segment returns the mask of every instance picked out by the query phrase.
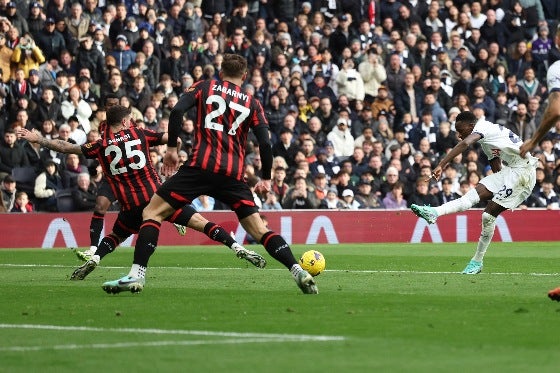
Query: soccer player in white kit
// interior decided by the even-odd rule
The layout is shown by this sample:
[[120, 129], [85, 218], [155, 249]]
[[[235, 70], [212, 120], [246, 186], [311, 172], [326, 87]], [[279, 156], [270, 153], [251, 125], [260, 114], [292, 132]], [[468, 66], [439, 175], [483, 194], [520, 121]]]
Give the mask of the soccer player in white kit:
[[439, 216], [464, 211], [472, 207], [480, 201], [489, 201], [482, 215], [482, 230], [475, 254], [462, 273], [467, 274], [479, 274], [483, 267], [483, 258], [494, 234], [496, 219], [499, 214], [508, 209], [514, 209], [529, 197], [536, 182], [536, 167], [538, 159], [529, 154], [524, 157], [520, 156], [519, 148], [522, 144], [522, 140], [510, 130], [500, 125], [483, 120], [478, 120], [472, 112], [462, 112], [457, 116], [455, 127], [462, 141], [453, 148], [439, 163], [433, 171], [432, 177], [438, 181], [446, 165], [458, 155], [463, 153], [472, 143], [479, 142], [489, 161], [493, 173], [483, 178], [475, 188], [470, 190], [460, 198], [446, 203], [437, 207], [411, 205], [411, 209], [416, 215], [425, 219], [428, 223], [433, 224]]
[[[553, 63], [549, 68], [547, 72], [547, 84], [549, 92], [548, 100], [548, 104], [545, 109], [541, 123], [534, 135], [521, 146], [520, 153], [523, 156], [536, 147], [542, 139], [559, 120], [560, 122], [560, 60]], [[553, 300], [560, 301], [560, 286], [550, 291], [548, 293], [549, 298]], [[556, 45], [560, 45], [560, 29], [557, 29], [555, 40]]]

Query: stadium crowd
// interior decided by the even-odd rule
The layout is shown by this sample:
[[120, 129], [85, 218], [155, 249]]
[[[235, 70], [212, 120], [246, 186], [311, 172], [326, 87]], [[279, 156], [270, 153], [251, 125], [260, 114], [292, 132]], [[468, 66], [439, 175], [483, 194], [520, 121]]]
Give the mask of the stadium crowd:
[[[39, 130], [44, 136], [82, 144], [99, 139], [99, 123], [105, 119], [104, 97], [118, 95], [121, 104], [130, 107], [137, 126], [166, 132], [170, 112], [183, 92], [197, 81], [218, 77], [224, 53], [235, 53], [247, 58], [250, 70], [243, 89], [260, 100], [269, 122], [274, 152], [273, 189], [267, 196], [254, 196], [262, 210], [295, 209], [404, 209], [412, 204], [436, 206], [463, 195], [491, 170], [481, 150], [474, 148], [454, 160], [440, 181], [425, 182], [440, 158], [458, 143], [453, 118], [466, 109], [503, 127], [525, 141], [538, 129], [547, 97], [546, 67], [560, 58], [560, 39], [555, 32], [560, 14], [560, 2], [553, 0], [317, 0], [313, 1], [283, 0], [127, 0], [115, 3], [105, 0], [0, 1], [0, 172], [3, 211], [93, 211], [97, 185], [103, 177], [100, 167], [76, 156], [60, 154], [17, 139], [17, 127]], [[536, 148], [540, 161], [534, 193], [522, 207], [559, 208], [560, 180], [560, 122]], [[257, 141], [253, 138], [247, 151], [245, 171], [249, 185], [255, 185], [262, 173]], [[186, 162], [192, 147], [195, 113], [188, 112], [183, 122], [181, 160]], [[205, 195], [192, 203], [200, 211], [228, 208]], [[150, 160], [159, 171], [165, 146], [151, 149]]]

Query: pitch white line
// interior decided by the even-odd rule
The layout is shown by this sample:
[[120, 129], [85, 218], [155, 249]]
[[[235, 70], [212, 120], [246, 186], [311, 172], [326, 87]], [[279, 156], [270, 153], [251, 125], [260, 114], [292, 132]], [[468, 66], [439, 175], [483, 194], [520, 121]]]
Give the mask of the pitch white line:
[[300, 339], [286, 338], [243, 338], [239, 339], [227, 339], [215, 341], [207, 340], [177, 341], [162, 341], [119, 343], [110, 344], [104, 343], [78, 345], [74, 344], [45, 346], [22, 346], [0, 347], [0, 352], [24, 352], [48, 350], [63, 350], [92, 349], [124, 348], [137, 347], [156, 347], [179, 346], [207, 345], [230, 344], [264, 343], [300, 342]]
[[[335, 273], [339, 272], [346, 273], [362, 273], [369, 274], [374, 273], [403, 274], [417, 274], [421, 275], [426, 274], [461, 274], [461, 271], [420, 271], [398, 270], [334, 270], [326, 270], [323, 272], [331, 272]], [[212, 270], [246, 270], [246, 268], [234, 267], [176, 267], [154, 266], [151, 269], [180, 270], [199, 270], [203, 271]], [[76, 266], [60, 265], [34, 264], [19, 264], [1, 263], [0, 267], [29, 268], [76, 268]], [[503, 272], [483, 272], [477, 276], [490, 275], [516, 275], [539, 276], [560, 276], [560, 273], [541, 273]], [[130, 266], [103, 266], [103, 268], [112, 269], [119, 269], [128, 270]], [[268, 271], [285, 271], [285, 269], [265, 269]]]
[[152, 334], [175, 335], [189, 335], [221, 337], [248, 338], [259, 338], [288, 339], [298, 341], [325, 341], [344, 340], [345, 338], [341, 336], [315, 335], [282, 334], [260, 333], [245, 333], [217, 331], [189, 330], [148, 329], [134, 328], [108, 328], [98, 327], [76, 326], [47, 325], [37, 324], [0, 324], [0, 329], [23, 329], [44, 330], [67, 331], [105, 332], [125, 333]]

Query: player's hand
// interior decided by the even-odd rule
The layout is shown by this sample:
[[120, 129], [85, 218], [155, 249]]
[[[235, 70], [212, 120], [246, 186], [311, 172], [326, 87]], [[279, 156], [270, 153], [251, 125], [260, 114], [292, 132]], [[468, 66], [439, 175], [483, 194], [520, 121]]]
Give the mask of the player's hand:
[[529, 152], [535, 147], [532, 141], [533, 140], [527, 140], [521, 145], [520, 150], [520, 156], [525, 159], [525, 155]]
[[165, 154], [163, 159], [163, 163], [161, 171], [163, 176], [167, 177], [171, 177], [176, 171], [178, 167], [179, 160], [177, 150], [176, 148], [168, 148]]
[[28, 141], [33, 143], [37, 143], [40, 139], [40, 135], [38, 131], [36, 130], [30, 131], [24, 128], [20, 128], [17, 130], [17, 134], [18, 138], [22, 138], [27, 140]]
[[[434, 178], [437, 182], [441, 176], [442, 172], [442, 168], [439, 166], [438, 166], [433, 170], [431, 178]], [[427, 182], [431, 179], [429, 178], [428, 177], [425, 181]]]
[[268, 193], [271, 189], [271, 181], [269, 180], [261, 180], [259, 181], [258, 181], [254, 188], [256, 194], [263, 194]]

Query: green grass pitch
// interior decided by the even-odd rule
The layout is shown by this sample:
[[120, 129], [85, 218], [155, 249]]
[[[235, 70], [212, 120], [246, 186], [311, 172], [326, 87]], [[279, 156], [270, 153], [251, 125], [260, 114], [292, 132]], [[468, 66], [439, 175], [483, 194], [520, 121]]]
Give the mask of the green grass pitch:
[[251, 248], [265, 255], [269, 263], [265, 270], [254, 269], [224, 247], [159, 248], [152, 258], [144, 291], [139, 294], [123, 293], [111, 296], [102, 291], [101, 284], [127, 274], [132, 260], [132, 249], [120, 249], [105, 258], [99, 267], [83, 281], [70, 281], [69, 276], [80, 263], [69, 249], [0, 250], [0, 372], [353, 372], [558, 372], [560, 352], [560, 304], [545, 297], [548, 290], [560, 285], [560, 243], [493, 243], [487, 252], [483, 274], [473, 276], [459, 274], [473, 254], [476, 244], [394, 244], [293, 246], [296, 256], [313, 247], [326, 256], [327, 271], [317, 277], [320, 295], [302, 295], [288, 272], [266, 254], [261, 246]]

